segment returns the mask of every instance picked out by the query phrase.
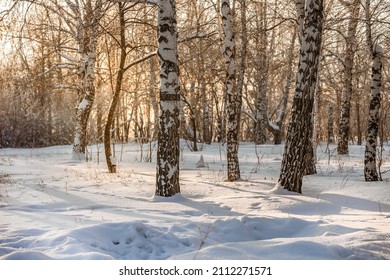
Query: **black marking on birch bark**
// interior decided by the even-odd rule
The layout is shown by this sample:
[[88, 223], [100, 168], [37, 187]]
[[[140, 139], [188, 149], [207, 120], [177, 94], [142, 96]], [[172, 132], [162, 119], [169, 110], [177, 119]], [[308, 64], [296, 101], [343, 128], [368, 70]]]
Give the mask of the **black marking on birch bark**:
[[[305, 170], [307, 170], [307, 154], [306, 150], [312, 137], [312, 123], [311, 119], [314, 100], [314, 93], [317, 74], [322, 36], [322, 20], [323, 16], [322, 11], [323, 0], [309, 0], [309, 4], [305, 12], [305, 21], [301, 43], [301, 55], [296, 80], [296, 90], [293, 101], [293, 105], [290, 124], [289, 124], [279, 180], [279, 184], [287, 190], [302, 193], [302, 180]], [[309, 34], [308, 29], [314, 30], [317, 33]], [[313, 25], [316, 28], [312, 29]]]

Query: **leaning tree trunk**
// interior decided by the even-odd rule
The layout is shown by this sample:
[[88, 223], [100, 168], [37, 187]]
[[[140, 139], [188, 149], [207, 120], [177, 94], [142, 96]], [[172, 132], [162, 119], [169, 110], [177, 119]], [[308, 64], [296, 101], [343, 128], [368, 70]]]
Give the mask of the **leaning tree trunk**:
[[87, 134], [87, 129], [89, 117], [91, 112], [95, 96], [95, 68], [96, 58], [97, 32], [101, 15], [102, 1], [98, 0], [93, 8], [91, 0], [85, 2], [85, 7], [79, 7], [79, 4], [71, 6], [71, 8], [78, 17], [78, 29], [77, 38], [79, 46], [80, 55], [79, 68], [78, 74], [80, 83], [79, 86], [79, 102], [76, 110], [76, 123], [74, 135], [73, 150], [73, 157], [79, 159], [86, 159], [86, 148], [88, 143]]
[[365, 166], [364, 170], [365, 180], [368, 181], [378, 181], [380, 177], [379, 177], [377, 169], [376, 158], [376, 152], [378, 132], [379, 122], [380, 99], [380, 95], [382, 75], [382, 63], [383, 49], [379, 45], [375, 45], [372, 52], [373, 56], [372, 75], [371, 98], [369, 110], [368, 127], [366, 139], [365, 156], [364, 164]]
[[111, 130], [114, 118], [114, 116], [118, 103], [120, 99], [120, 94], [122, 87], [122, 83], [124, 74], [124, 70], [126, 58], [126, 52], [125, 21], [125, 17], [124, 4], [118, 2], [119, 10], [120, 36], [120, 63], [116, 81], [115, 90], [110, 106], [105, 126], [104, 133], [104, 142], [106, 161], [109, 173], [116, 173], [116, 160], [112, 157], [111, 144]]
[[338, 141], [337, 150], [339, 155], [347, 155], [349, 152], [348, 146], [348, 142], [350, 131], [350, 115], [351, 107], [352, 85], [352, 72], [354, 63], [354, 59], [356, 40], [356, 32], [358, 23], [358, 19], [360, 8], [360, 0], [355, 0], [350, 6], [350, 15], [351, 17], [348, 28], [348, 34], [346, 38], [346, 50], [344, 64], [343, 87], [341, 105], [341, 113], [339, 127], [339, 137]]
[[304, 26], [301, 43], [301, 53], [296, 80], [296, 90], [294, 98], [291, 119], [288, 129], [280, 176], [278, 185], [290, 191], [301, 193], [302, 183], [302, 179], [304, 174], [306, 161], [306, 148], [311, 139], [311, 132], [309, 131], [312, 127], [312, 113], [316, 86], [322, 35], [323, 5], [323, 0], [307, 0], [306, 5]]
[[158, 21], [158, 54], [160, 65], [160, 113], [158, 139], [157, 161], [156, 184], [156, 195], [167, 197], [180, 193], [179, 174], [179, 158], [180, 154], [179, 131], [180, 99], [179, 70], [177, 47], [176, 0], [161, 0], [159, 4]]
[[234, 181], [240, 179], [240, 172], [238, 156], [238, 149], [239, 145], [238, 141], [240, 114], [240, 102], [237, 89], [235, 55], [235, 38], [233, 30], [233, 24], [230, 4], [230, 0], [221, 0], [222, 26], [224, 33], [224, 37], [223, 54], [225, 59], [226, 71], [226, 80], [225, 84], [226, 98], [226, 130], [227, 152], [227, 173], [228, 181]]

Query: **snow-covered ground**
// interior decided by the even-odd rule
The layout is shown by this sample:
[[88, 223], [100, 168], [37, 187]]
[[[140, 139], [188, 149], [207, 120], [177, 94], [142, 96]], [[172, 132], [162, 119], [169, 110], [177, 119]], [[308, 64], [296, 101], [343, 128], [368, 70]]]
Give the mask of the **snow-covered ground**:
[[[318, 148], [318, 174], [305, 177], [302, 195], [285, 192], [274, 188], [279, 174], [283, 146], [256, 146], [243, 142], [240, 147], [240, 159], [242, 180], [238, 182], [226, 182], [225, 148], [219, 144], [205, 145], [201, 152], [191, 152], [183, 142], [181, 161], [181, 195], [166, 199], [154, 197], [155, 181], [155, 153], [152, 163], [142, 162], [140, 145], [115, 146], [118, 159], [118, 174], [108, 174], [103, 159], [103, 147], [92, 147], [92, 160], [88, 162], [72, 161], [71, 146], [65, 146], [36, 149], [0, 149], [0, 259], [123, 259], [153, 260], [170, 259], [202, 260], [207, 259], [334, 259], [390, 259], [390, 173], [384, 173], [382, 182], [363, 182], [363, 160], [364, 146], [350, 146], [350, 156], [338, 157], [333, 146], [328, 154], [324, 145]], [[390, 169], [390, 147], [385, 148], [383, 170]], [[195, 167], [202, 154], [207, 167]], [[142, 150], [145, 158], [149, 146], [145, 145]]]

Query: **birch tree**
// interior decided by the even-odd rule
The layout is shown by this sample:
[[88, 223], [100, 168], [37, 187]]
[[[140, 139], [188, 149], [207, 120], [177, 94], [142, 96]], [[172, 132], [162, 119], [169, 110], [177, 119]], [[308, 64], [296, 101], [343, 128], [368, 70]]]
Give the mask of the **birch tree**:
[[314, 96], [316, 88], [317, 76], [322, 36], [323, 0], [306, 0], [304, 26], [302, 35], [300, 57], [296, 79], [296, 87], [291, 116], [291, 120], [289, 124], [280, 175], [278, 185], [281, 187], [290, 191], [301, 193], [302, 184], [302, 180], [305, 170], [307, 160], [306, 157], [307, 151], [305, 150], [311, 140], [311, 132], [309, 131], [312, 126], [312, 115]]
[[[153, 4], [158, 5], [158, 20], [157, 25], [158, 47], [157, 54], [159, 59], [160, 69], [160, 108], [158, 138], [156, 175], [156, 187], [155, 196], [170, 197], [180, 192], [179, 173], [179, 165], [180, 147], [179, 136], [180, 96], [179, 67], [177, 47], [178, 40], [176, 10], [176, 0], [116, 0], [120, 2], [127, 2]], [[146, 57], [141, 59], [143, 61]]]
[[179, 131], [180, 99], [179, 68], [177, 48], [177, 32], [176, 9], [176, 0], [159, 0], [158, 23], [158, 54], [160, 66], [160, 114], [158, 140], [157, 163], [156, 190], [156, 195], [167, 197], [180, 193], [179, 174], [179, 158], [180, 154]]
[[[18, 0], [15, 2], [25, 2], [42, 7], [50, 14], [55, 14], [66, 27], [60, 30], [65, 34], [71, 35], [72, 39], [76, 42], [78, 57], [72, 57], [61, 52], [60, 48], [55, 45], [55, 51], [60, 52], [62, 57], [67, 60], [69, 65], [77, 70], [78, 81], [76, 85], [79, 97], [76, 109], [76, 125], [74, 130], [73, 151], [73, 158], [84, 159], [86, 154], [87, 141], [87, 128], [89, 116], [91, 112], [95, 95], [95, 74], [96, 52], [96, 46], [99, 33], [99, 21], [102, 14], [102, 0], [87, 0], [83, 1], [71, 0], [58, 1], [52, 0], [45, 1], [41, 0]], [[75, 50], [74, 46], [68, 46], [67, 50]]]
[[232, 11], [229, 0], [222, 0], [221, 3], [222, 26], [224, 35], [223, 46], [223, 54], [225, 62], [226, 77], [225, 84], [226, 106], [226, 130], [227, 152], [227, 171], [228, 181], [235, 181], [240, 179], [240, 170], [238, 156], [238, 150], [239, 144], [238, 137], [239, 133], [241, 97], [238, 93], [237, 88], [237, 80], [235, 56], [236, 48], [235, 36], [233, 28], [233, 24]]
[[360, 8], [360, 0], [355, 0], [350, 3], [339, 0], [349, 8], [350, 18], [348, 28], [348, 33], [345, 39], [346, 43], [345, 58], [343, 64], [344, 69], [343, 72], [343, 87], [341, 105], [341, 112], [339, 126], [339, 133], [337, 149], [339, 155], [344, 155], [349, 153], [348, 145], [348, 141], [350, 132], [350, 115], [351, 107], [352, 85], [352, 72], [354, 64], [354, 57], [356, 50], [356, 32], [358, 23], [358, 19]]
[[367, 130], [365, 151], [364, 168], [365, 181], [376, 181], [381, 180], [379, 173], [378, 175], [376, 156], [377, 140], [379, 132], [379, 114], [381, 103], [382, 72], [382, 66], [383, 48], [378, 44], [373, 43], [371, 28], [370, 11], [370, 1], [366, 0], [365, 7], [366, 31], [366, 40], [370, 56], [372, 58], [371, 87], [371, 98], [369, 107], [368, 126]]
[[380, 45], [376, 44], [373, 48], [372, 53], [372, 73], [371, 96], [370, 104], [369, 108], [368, 127], [367, 131], [365, 152], [364, 167], [364, 173], [366, 181], [376, 181], [380, 180], [380, 174], [378, 174], [376, 156], [377, 140], [379, 129], [379, 113], [381, 102], [380, 103], [381, 98], [380, 93], [381, 89], [382, 73], [382, 65], [383, 49]]
[[92, 0], [87, 0], [84, 2], [75, 1], [67, 0], [67, 4], [74, 14], [77, 22], [76, 27], [77, 33], [76, 37], [79, 51], [79, 63], [78, 75], [80, 84], [79, 85], [79, 103], [76, 109], [76, 125], [74, 134], [73, 151], [74, 157], [82, 159], [86, 157], [86, 148], [88, 143], [87, 132], [88, 121], [92, 108], [95, 97], [95, 74], [96, 52], [96, 48], [99, 26], [99, 22], [102, 10], [102, 0], [96, 0], [95, 5], [93, 5]]

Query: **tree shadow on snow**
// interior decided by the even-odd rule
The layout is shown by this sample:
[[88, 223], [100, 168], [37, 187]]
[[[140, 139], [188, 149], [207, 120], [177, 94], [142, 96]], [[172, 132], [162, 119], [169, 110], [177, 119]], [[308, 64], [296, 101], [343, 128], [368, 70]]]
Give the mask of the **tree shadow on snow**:
[[319, 194], [319, 198], [323, 200], [329, 201], [330, 203], [339, 207], [348, 208], [365, 211], [373, 212], [377, 212], [381, 214], [386, 214], [386, 215], [390, 214], [390, 205], [376, 201], [360, 198], [338, 194], [329, 193]]

